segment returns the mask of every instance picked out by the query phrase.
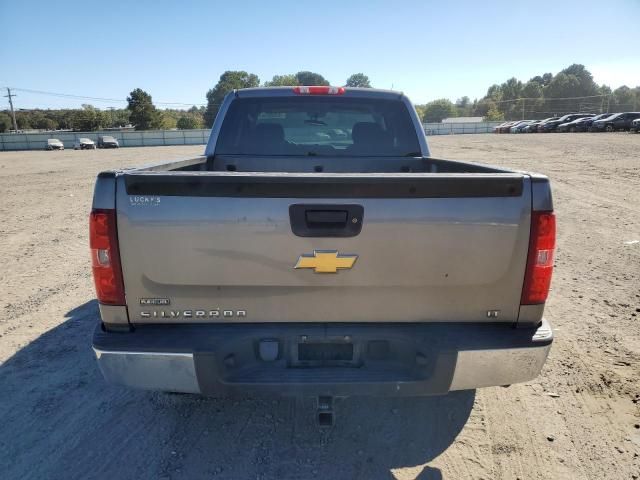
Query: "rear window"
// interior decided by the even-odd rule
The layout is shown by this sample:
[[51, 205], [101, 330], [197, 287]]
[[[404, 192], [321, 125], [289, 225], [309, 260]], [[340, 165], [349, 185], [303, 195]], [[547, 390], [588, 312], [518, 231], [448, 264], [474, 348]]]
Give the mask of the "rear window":
[[216, 154], [281, 156], [286, 155], [351, 156], [419, 156], [420, 149], [414, 126], [404, 103], [398, 100], [325, 96], [297, 96], [291, 97], [253, 98], [236, 99], [232, 102], [222, 125], [216, 148]]

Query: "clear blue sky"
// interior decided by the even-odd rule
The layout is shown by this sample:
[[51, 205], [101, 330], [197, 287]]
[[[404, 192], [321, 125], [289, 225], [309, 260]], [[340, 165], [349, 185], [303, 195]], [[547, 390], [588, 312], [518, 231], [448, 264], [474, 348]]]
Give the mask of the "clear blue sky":
[[[343, 84], [349, 75], [358, 71], [367, 74], [375, 87], [402, 89], [416, 104], [439, 98], [482, 97], [491, 83], [499, 83], [512, 76], [525, 80], [539, 73], [556, 72], [572, 63], [583, 63], [594, 73], [595, 81], [613, 86], [640, 84], [640, 53], [637, 42], [640, 29], [640, 0], [524, 2], [512, 1], [346, 1], [198, 1], [16, 1], [0, 0], [0, 88], [5, 86], [124, 100], [131, 89], [139, 87], [151, 93], [155, 102], [205, 103], [205, 92], [214, 85], [224, 70], [241, 69], [256, 73], [263, 82], [274, 75], [309, 70], [320, 72], [335, 85]], [[103, 108], [124, 103], [66, 99], [17, 91], [16, 107], [75, 107], [87, 102]]]

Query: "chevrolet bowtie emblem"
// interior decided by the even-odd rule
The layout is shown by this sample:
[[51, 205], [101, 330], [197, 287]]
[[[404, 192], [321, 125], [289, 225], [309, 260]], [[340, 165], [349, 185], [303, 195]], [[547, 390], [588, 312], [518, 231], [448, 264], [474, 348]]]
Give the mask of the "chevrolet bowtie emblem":
[[324, 251], [316, 250], [312, 255], [304, 254], [300, 256], [294, 268], [297, 269], [314, 269], [314, 273], [337, 273], [337, 269], [351, 269], [355, 263], [358, 257], [357, 255], [341, 255], [336, 251]]

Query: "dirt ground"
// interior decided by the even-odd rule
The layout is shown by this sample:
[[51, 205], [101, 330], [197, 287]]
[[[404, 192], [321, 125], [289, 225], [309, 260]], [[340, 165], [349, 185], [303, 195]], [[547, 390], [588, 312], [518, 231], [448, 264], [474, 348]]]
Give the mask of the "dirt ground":
[[132, 391], [104, 384], [89, 346], [98, 315], [89, 268], [87, 229], [94, 176], [102, 170], [200, 154], [203, 146], [139, 148], [106, 151], [0, 152], [0, 473], [2, 479], [148, 478], [295, 479], [317, 478], [338, 479], [637, 479], [640, 475], [640, 245], [640, 197], [640, 134], [543, 134], [537, 135], [478, 135], [435, 137], [430, 140], [434, 157], [471, 160], [540, 172], [551, 177], [558, 222], [557, 265], [546, 315], [554, 326], [556, 339], [542, 375], [531, 383], [418, 399], [349, 398], [338, 405], [336, 426], [319, 430], [312, 421], [312, 406], [304, 400], [223, 400]]

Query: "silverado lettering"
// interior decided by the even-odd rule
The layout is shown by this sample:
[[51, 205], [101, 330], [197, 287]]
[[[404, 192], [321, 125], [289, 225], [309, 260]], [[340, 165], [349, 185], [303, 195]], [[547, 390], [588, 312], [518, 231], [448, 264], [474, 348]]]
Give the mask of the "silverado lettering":
[[235, 317], [246, 317], [247, 315], [246, 311], [242, 310], [221, 310], [218, 309], [214, 310], [185, 310], [181, 311], [177, 310], [171, 310], [167, 311], [163, 310], [159, 311], [154, 310], [150, 311], [140, 311], [141, 318], [177, 318], [181, 316], [187, 318], [193, 317], [202, 318], [208, 317], [213, 318], [224, 317], [228, 318]]

